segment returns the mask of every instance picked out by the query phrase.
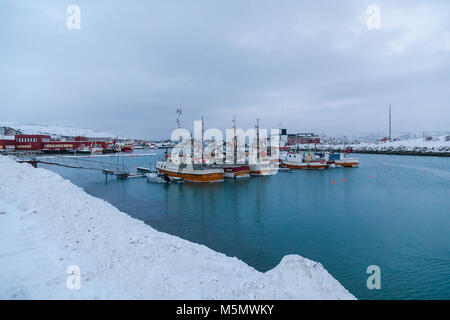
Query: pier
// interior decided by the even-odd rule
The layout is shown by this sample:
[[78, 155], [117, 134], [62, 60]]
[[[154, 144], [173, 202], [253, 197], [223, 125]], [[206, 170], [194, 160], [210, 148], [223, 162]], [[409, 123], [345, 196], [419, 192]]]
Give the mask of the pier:
[[[54, 165], [68, 168], [100, 171], [105, 175], [105, 179], [107, 179], [109, 175], [113, 175], [120, 179], [136, 178], [143, 177], [147, 173], [153, 172], [156, 170], [150, 168], [140, 167], [137, 168], [137, 172], [131, 172], [124, 162], [125, 157], [132, 157], [155, 156], [155, 153], [143, 154], [103, 155], [64, 156], [44, 156], [40, 154], [32, 153], [21, 153], [19, 154], [10, 155], [13, 159], [20, 163], [28, 163], [37, 168], [38, 164]], [[98, 158], [103, 158], [106, 157], [116, 157], [116, 163], [111, 163], [95, 160]]]

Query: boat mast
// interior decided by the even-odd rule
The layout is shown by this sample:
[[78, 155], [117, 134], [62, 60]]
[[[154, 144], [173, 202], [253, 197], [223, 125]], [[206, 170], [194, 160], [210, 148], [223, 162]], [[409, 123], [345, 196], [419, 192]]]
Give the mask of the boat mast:
[[204, 162], [204, 160], [203, 144], [204, 142], [204, 118], [202, 115], [201, 120], [202, 124], [201, 137], [201, 150], [202, 162], [202, 166]]
[[[177, 114], [177, 118], [176, 122], [177, 124], [177, 128], [180, 129], [181, 127], [181, 119], [182, 111], [182, 107], [181, 105], [179, 106], [181, 107], [176, 110]], [[168, 154], [168, 148], [166, 148], [165, 155], [166, 160], [167, 160]], [[179, 156], [180, 151], [181, 150], [177, 150], [178, 154]], [[178, 136], [178, 142], [180, 141]]]
[[259, 128], [259, 123], [260, 119], [258, 118], [257, 117], [256, 122], [257, 144], [257, 160], [261, 159], [260, 158], [260, 145]]

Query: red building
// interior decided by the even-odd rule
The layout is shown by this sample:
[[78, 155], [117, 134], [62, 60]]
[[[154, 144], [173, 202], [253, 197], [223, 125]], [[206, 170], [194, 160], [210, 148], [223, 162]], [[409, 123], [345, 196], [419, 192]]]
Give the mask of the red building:
[[43, 146], [42, 150], [45, 151], [58, 151], [63, 150], [63, 151], [80, 149], [85, 148], [106, 148], [108, 147], [110, 143], [109, 142], [101, 141], [49, 141], [51, 142], [44, 143]]
[[50, 135], [15, 135], [15, 140], [0, 140], [0, 150], [33, 151], [67, 151], [79, 149], [87, 147], [91, 148], [95, 147], [100, 148], [107, 148], [111, 143], [107, 141], [98, 141], [92, 140], [82, 137], [77, 137], [72, 141], [68, 141], [52, 140]]
[[0, 151], [14, 151], [15, 149], [15, 140], [5, 139], [1, 139], [0, 142]]
[[320, 137], [313, 133], [300, 133], [298, 134], [289, 134], [287, 138], [287, 145], [308, 144], [319, 144], [320, 142]]
[[16, 150], [30, 150], [35, 151], [42, 150], [43, 148], [43, 143], [46, 142], [51, 141], [51, 136], [47, 135], [15, 135], [15, 146]]

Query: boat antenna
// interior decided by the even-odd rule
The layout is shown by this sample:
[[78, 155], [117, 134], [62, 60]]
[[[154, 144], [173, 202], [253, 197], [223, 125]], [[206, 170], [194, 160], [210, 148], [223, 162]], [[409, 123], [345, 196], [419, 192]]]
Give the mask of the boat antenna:
[[175, 111], [177, 111], [177, 128], [181, 128], [181, 119], [182, 111], [182, 107], [180, 104], [180, 108], [179, 108]]

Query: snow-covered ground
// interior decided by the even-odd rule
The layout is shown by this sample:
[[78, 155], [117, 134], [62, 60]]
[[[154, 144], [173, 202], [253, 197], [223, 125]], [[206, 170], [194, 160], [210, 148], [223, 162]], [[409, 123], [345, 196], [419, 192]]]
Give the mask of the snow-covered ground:
[[0, 127], [9, 127], [18, 130], [24, 134], [44, 134], [63, 137], [71, 137], [82, 136], [90, 138], [114, 138], [117, 136], [112, 134], [89, 129], [76, 128], [64, 126], [54, 126], [35, 124], [20, 124], [13, 122], [0, 122]]
[[[445, 153], [450, 153], [450, 140], [447, 140], [448, 135], [443, 135], [432, 138], [428, 140], [421, 138], [403, 140], [387, 142], [386, 143], [382, 142], [372, 143], [368, 142], [341, 144], [323, 143], [316, 145], [317, 149], [328, 150], [342, 150], [351, 147], [355, 152], [362, 151], [360, 152], [368, 151], [377, 152], [375, 151], [388, 152], [411, 152], [428, 153], [432, 152]], [[308, 144], [310, 145], [299, 145], [299, 148], [304, 149], [314, 148], [314, 145]]]
[[[0, 155], [0, 299], [214, 299], [355, 299], [352, 295], [318, 263], [295, 255], [285, 256], [277, 267], [265, 273], [259, 272], [237, 259], [225, 256], [206, 247], [160, 232], [120, 211], [107, 202], [89, 195], [69, 181], [48, 170], [17, 163]], [[66, 269], [72, 265], [78, 266], [81, 272], [81, 289], [69, 290], [66, 285], [69, 275]]]

